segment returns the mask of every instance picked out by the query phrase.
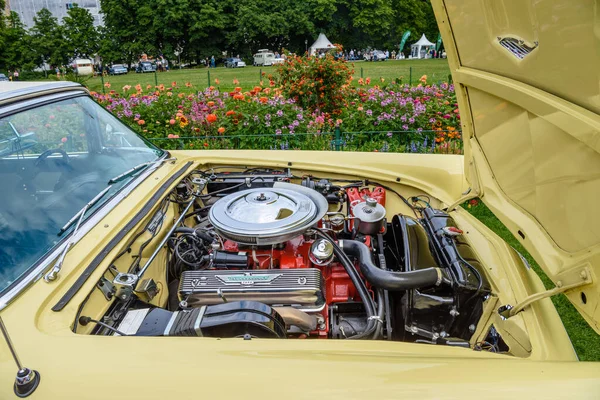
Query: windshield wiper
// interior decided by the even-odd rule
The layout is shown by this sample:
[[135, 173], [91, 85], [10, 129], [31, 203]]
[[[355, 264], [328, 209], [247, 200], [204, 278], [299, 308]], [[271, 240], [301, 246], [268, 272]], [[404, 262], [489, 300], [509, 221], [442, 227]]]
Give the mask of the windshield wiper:
[[68, 221], [61, 229], [59, 235], [68, 229], [76, 219], [77, 223], [66, 245], [54, 266], [44, 277], [45, 282], [50, 282], [56, 280], [61, 269], [66, 255], [73, 243], [76, 235], [87, 211], [95, 204], [110, 190], [112, 186], [109, 186], [99, 193]]
[[147, 162], [145, 162], [135, 166], [128, 170], [114, 177], [108, 181], [108, 184], [113, 184], [133, 175], [137, 172], [143, 169], [148, 166], [155, 164], [160, 164], [164, 162], [171, 161], [175, 161], [177, 158], [168, 158]]

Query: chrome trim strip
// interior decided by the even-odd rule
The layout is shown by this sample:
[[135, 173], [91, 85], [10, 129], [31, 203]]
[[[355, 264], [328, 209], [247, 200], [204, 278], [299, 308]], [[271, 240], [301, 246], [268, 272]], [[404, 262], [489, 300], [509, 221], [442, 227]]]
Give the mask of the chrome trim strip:
[[175, 313], [174, 311], [163, 333], [163, 336], [170, 336], [168, 335], [178, 315], [179, 311], [176, 311]]
[[208, 306], [202, 306], [200, 309], [199, 314], [196, 320], [194, 325], [194, 329], [198, 337], [203, 337], [203, 334], [200, 326], [207, 307]]
[[[72, 245], [76, 245], [78, 241], [82, 238], [94, 227], [141, 183], [156, 170], [160, 166], [155, 166], [145, 171], [133, 180], [127, 185], [111, 199], [103, 205], [87, 220], [82, 225], [72, 240]], [[46, 254], [35, 268], [25, 276], [21, 277], [19, 282], [7, 292], [0, 296], [0, 311], [13, 301], [21, 292], [37, 281], [42, 277], [43, 273], [50, 265], [62, 252], [72, 234], [68, 234], [63, 238], [63, 242], [50, 253]], [[165, 152], [162, 157], [167, 157], [169, 153]]]
[[28, 98], [41, 96], [47, 94], [52, 94], [67, 91], [82, 91], [88, 93], [90, 92], [83, 85], [73, 82], [64, 82], [49, 82], [41, 84], [23, 85], [18, 84], [9, 86], [7, 84], [3, 85], [4, 88], [9, 87], [15, 89], [0, 92], [0, 105], [21, 101]]
[[4, 105], [0, 105], [0, 118], [20, 111], [24, 111], [44, 104], [56, 102], [61, 100], [65, 100], [70, 98], [84, 96], [89, 97], [89, 94], [85, 91], [75, 89], [63, 92], [55, 93], [50, 93], [41, 97], [36, 97], [27, 99], [21, 99], [21, 101], [14, 102]]

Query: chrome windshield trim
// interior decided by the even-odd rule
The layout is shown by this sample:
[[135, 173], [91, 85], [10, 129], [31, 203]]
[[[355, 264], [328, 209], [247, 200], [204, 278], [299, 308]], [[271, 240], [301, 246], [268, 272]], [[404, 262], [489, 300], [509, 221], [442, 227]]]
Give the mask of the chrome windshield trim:
[[[39, 280], [40, 280], [46, 270], [50, 267], [52, 262], [60, 255], [69, 241], [71, 234], [64, 237], [61, 243], [51, 252], [47, 253], [37, 262], [37, 266], [28, 273], [20, 277], [17, 282], [6, 292], [0, 296], [0, 311], [14, 300], [20, 293]], [[78, 231], [72, 241], [72, 246], [76, 245], [79, 241], [82, 238], [94, 227], [141, 183], [163, 164], [158, 164], [144, 171], [118, 192], [106, 203], [100, 206], [100, 208], [83, 223]], [[169, 153], [165, 151], [163, 155], [156, 160], [169, 157]]]
[[0, 90], [0, 105], [4, 105], [25, 100], [25, 99], [63, 92], [76, 91], [87, 93], [90, 93], [85, 87], [78, 83], [65, 81], [60, 81], [58, 82], [14, 82], [1, 85]]

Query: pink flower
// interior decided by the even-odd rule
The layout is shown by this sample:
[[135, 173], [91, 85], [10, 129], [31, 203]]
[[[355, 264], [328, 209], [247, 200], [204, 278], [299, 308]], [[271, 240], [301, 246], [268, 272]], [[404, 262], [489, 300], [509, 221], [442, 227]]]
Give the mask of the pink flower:
[[62, 143], [66, 143], [68, 139], [66, 138], [68, 137], [63, 137], [61, 140]]
[[176, 123], [175, 119], [170, 119], [169, 123], [170, 125], [174, 125]]

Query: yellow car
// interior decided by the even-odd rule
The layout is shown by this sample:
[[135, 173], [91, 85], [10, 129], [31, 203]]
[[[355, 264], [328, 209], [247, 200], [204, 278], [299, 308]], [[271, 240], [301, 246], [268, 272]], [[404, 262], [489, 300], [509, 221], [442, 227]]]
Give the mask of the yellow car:
[[[595, 2], [499, 2], [433, 1], [452, 72], [463, 123], [465, 156], [438, 155], [283, 151], [162, 151], [141, 138], [91, 99], [85, 88], [73, 83], [0, 83], [0, 333], [0, 398], [77, 399], [268, 398], [302, 399], [505, 398], [599, 398], [600, 364], [579, 362], [550, 297], [563, 292], [592, 327], [600, 332], [600, 209], [596, 204], [600, 194], [600, 106], [597, 19]], [[557, 287], [547, 291], [523, 257], [458, 205], [477, 196], [482, 199], [533, 256]]]

